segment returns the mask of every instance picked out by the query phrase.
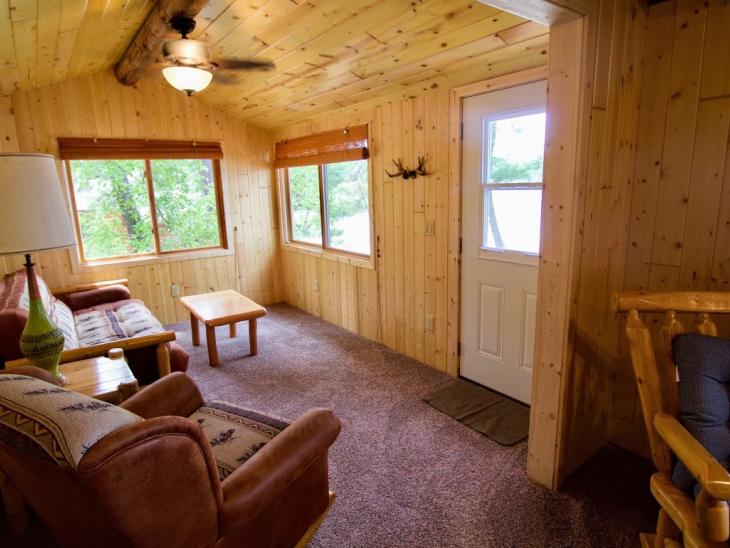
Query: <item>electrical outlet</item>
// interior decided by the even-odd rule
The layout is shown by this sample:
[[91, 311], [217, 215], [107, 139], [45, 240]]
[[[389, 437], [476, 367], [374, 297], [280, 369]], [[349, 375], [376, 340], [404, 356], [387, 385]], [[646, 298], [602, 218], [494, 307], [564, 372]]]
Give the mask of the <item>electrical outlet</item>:
[[180, 286], [177, 284], [173, 284], [170, 286], [171, 296], [174, 297], [179, 297], [180, 295]]
[[434, 329], [434, 316], [430, 315], [426, 315], [425, 318], [425, 329], [429, 331], [433, 331]]
[[313, 290], [315, 291], [319, 291], [319, 283], [318, 279], [314, 279], [313, 282]]
[[426, 236], [433, 236], [435, 232], [435, 221], [431, 220], [426, 220], [425, 223], [425, 229], [424, 231]]

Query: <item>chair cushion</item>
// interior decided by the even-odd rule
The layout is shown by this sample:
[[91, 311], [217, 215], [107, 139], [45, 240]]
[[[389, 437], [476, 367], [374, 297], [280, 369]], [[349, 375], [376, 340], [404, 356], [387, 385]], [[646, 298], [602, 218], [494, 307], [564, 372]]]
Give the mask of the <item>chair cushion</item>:
[[[718, 461], [727, 469], [730, 456], [730, 368], [730, 340], [689, 333], [675, 337], [673, 341], [673, 354], [679, 373], [680, 422], [708, 451]], [[697, 483], [682, 462], [678, 460], [672, 478], [676, 485], [687, 492], [691, 492]]]
[[120, 407], [100, 401], [29, 376], [4, 374], [0, 378], [0, 441], [18, 451], [53, 462], [65, 468], [74, 469], [87, 451], [108, 434], [124, 426], [139, 422], [142, 418]]
[[164, 331], [163, 327], [141, 301], [134, 299], [130, 299], [77, 311], [75, 315], [76, 330], [80, 346], [89, 346], [137, 336], [143, 336]]
[[215, 460], [216, 459], [220, 480], [224, 479], [238, 467], [250, 458], [270, 440], [286, 428], [290, 424], [287, 420], [277, 417], [260, 413], [252, 410], [221, 401], [212, 401], [207, 403], [188, 417], [199, 424], [210, 443]]

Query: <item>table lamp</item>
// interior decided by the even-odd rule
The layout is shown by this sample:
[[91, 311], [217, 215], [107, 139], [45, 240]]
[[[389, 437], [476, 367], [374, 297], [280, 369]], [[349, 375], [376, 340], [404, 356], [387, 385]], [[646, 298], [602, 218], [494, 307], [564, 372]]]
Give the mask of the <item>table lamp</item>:
[[47, 154], [19, 153], [1, 153], [0, 158], [0, 217], [2, 224], [0, 231], [0, 254], [13, 254], [24, 253], [29, 301], [28, 318], [21, 337], [20, 346], [22, 353], [32, 364], [50, 371], [63, 383], [63, 377], [58, 370], [60, 356], [63, 349], [64, 339], [62, 332], [52, 321], [42, 303], [31, 259], [31, 252], [76, 246], [75, 238], [58, 174], [54, 157]]

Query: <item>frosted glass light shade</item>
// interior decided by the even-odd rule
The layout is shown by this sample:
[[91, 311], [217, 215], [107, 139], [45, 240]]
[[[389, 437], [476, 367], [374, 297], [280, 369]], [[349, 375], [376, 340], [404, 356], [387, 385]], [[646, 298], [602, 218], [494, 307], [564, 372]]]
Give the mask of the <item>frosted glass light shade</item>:
[[25, 253], [35, 251], [76, 246], [76, 240], [58, 174], [54, 157], [46, 154], [16, 153], [0, 154], [0, 218], [2, 222], [0, 233], [0, 254]]
[[206, 70], [194, 67], [177, 66], [167, 67], [162, 69], [163, 75], [169, 84], [177, 89], [185, 92], [190, 95], [195, 92], [198, 92], [204, 89], [210, 84], [212, 77], [212, 73]]

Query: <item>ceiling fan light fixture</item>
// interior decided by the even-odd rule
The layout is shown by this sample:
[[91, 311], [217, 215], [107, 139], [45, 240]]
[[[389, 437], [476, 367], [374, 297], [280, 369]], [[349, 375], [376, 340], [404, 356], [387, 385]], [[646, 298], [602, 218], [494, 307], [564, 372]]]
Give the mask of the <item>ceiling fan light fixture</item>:
[[179, 90], [184, 92], [189, 96], [196, 92], [202, 91], [210, 84], [213, 75], [210, 71], [196, 67], [180, 66], [163, 67], [162, 72], [165, 79], [170, 85]]

